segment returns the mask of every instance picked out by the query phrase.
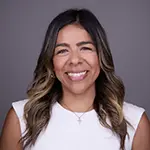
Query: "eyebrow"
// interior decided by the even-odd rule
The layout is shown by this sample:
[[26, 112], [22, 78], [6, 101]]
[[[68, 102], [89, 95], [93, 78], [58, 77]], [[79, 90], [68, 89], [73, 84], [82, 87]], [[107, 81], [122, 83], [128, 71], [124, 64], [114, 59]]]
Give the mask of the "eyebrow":
[[[94, 47], [94, 43], [91, 41], [82, 41], [78, 43], [75, 45], [80, 46], [88, 44], [92, 44]], [[70, 45], [66, 43], [60, 43], [56, 44], [55, 48], [60, 46], [65, 47], [70, 47]]]
[[94, 47], [94, 43], [91, 41], [82, 41], [78, 43], [75, 45], [80, 46], [88, 44], [92, 44]]

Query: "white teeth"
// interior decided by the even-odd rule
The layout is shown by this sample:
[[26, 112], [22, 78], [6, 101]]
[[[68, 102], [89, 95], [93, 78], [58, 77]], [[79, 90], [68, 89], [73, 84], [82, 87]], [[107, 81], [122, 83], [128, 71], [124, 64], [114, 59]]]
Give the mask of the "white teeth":
[[68, 73], [69, 76], [80, 77], [78, 76], [85, 75], [86, 71], [82, 72], [76, 73]]

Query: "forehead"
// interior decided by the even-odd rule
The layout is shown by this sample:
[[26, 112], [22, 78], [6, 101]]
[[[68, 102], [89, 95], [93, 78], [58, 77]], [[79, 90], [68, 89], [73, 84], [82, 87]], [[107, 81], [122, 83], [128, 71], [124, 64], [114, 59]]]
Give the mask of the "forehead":
[[77, 43], [81, 41], [90, 41], [92, 42], [91, 36], [89, 34], [81, 25], [75, 24], [70, 24], [72, 25], [68, 25], [64, 27], [59, 31], [57, 39], [57, 43], [64, 43], [62, 42], [73, 44], [73, 43]]

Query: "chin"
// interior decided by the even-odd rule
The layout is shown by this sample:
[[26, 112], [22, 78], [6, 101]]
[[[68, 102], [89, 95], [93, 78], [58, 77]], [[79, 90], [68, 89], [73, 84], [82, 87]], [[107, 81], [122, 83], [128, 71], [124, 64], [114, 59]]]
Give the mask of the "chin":
[[80, 95], [84, 93], [88, 90], [88, 88], [76, 87], [72, 88], [74, 87], [70, 88], [69, 87], [69, 91], [73, 94], [78, 95]]
[[95, 91], [95, 84], [91, 84], [86, 81], [87, 82], [82, 83], [78, 83], [70, 84], [66, 83], [68, 84], [64, 84], [63, 89], [69, 92], [70, 93], [77, 95], [81, 95], [87, 92], [92, 91], [93, 91], [93, 88]]

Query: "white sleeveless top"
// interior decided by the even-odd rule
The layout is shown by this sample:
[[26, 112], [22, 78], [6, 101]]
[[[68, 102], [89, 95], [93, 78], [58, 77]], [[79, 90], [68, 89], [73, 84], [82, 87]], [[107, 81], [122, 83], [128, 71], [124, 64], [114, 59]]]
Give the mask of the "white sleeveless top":
[[[37, 140], [34, 146], [30, 148], [26, 148], [26, 150], [119, 150], [120, 145], [119, 138], [110, 131], [109, 129], [105, 128], [100, 124], [95, 111], [96, 110], [92, 110], [86, 113], [81, 117], [82, 121], [79, 125], [78, 119], [76, 115], [70, 111], [64, 108], [58, 103], [56, 103], [53, 107], [52, 111], [52, 115], [47, 127], [46, 130], [42, 131]], [[145, 110], [144, 109], [128, 103], [124, 101], [124, 105], [123, 109], [125, 117], [130, 123], [134, 128], [134, 130], [132, 127], [128, 126], [127, 128], [130, 138], [126, 137], [125, 144], [125, 149], [127, 150], [131, 150], [132, 148], [133, 137], [134, 137], [137, 127], [140, 121], [142, 115]], [[23, 101], [13, 102], [12, 105], [19, 119], [22, 134], [22, 136], [25, 129], [25, 124], [23, 118], [23, 112], [24, 106], [27, 101], [28, 100], [21, 100]], [[83, 113], [75, 113], [79, 116]]]

